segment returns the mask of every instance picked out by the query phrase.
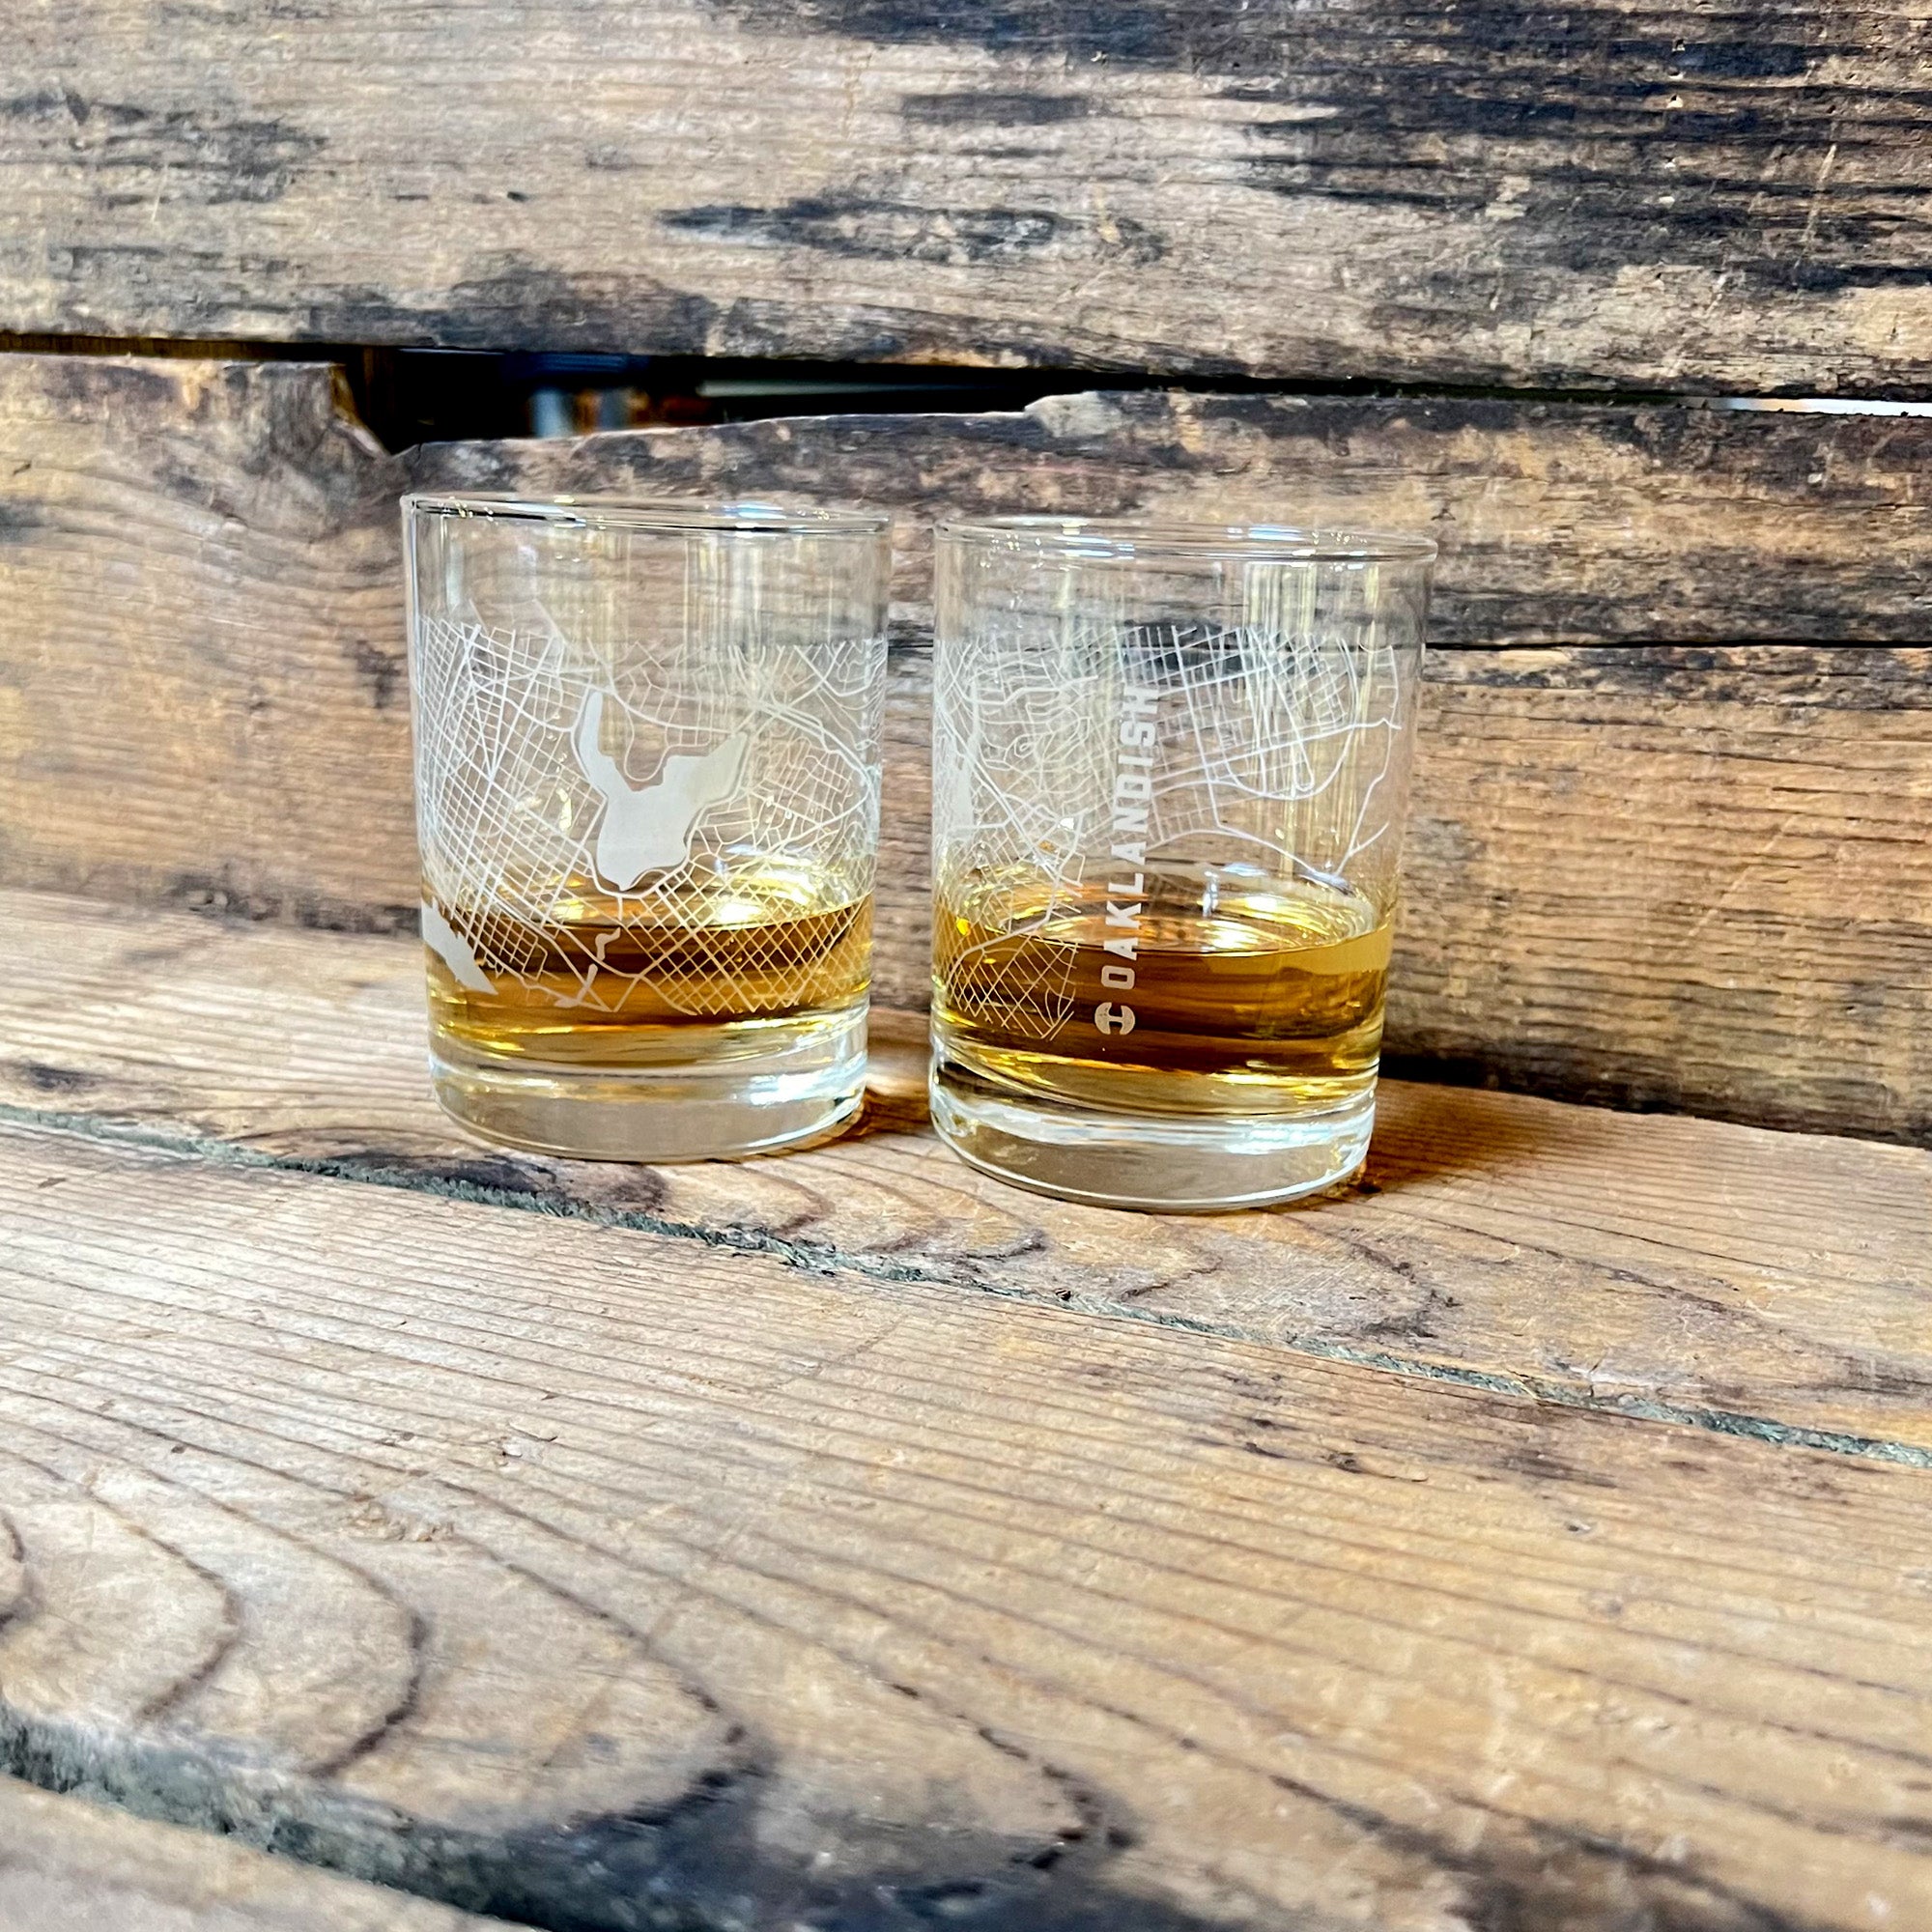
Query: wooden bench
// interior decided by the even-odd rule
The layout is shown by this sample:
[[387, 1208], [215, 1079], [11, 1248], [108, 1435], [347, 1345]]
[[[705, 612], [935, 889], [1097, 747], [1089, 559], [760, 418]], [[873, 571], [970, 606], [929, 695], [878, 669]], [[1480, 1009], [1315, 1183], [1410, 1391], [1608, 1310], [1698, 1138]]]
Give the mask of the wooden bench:
[[[372, 16], [338, 0], [180, 14], [84, 0], [10, 24], [32, 81], [0, 103], [0, 1932], [401, 1932], [514, 1922], [563, 1932], [1902, 1932], [1932, 1924], [1932, 416], [1727, 407], [1726, 390], [1919, 394], [1927, 387], [1922, 105], [1903, 27], [1849, 6], [1813, 24], [1603, 5], [1548, 30], [1454, 11], [835, 7], [500, 0]], [[940, 1150], [923, 1122], [928, 526], [941, 507], [1280, 516], [1429, 528], [1443, 554], [1380, 1126], [1363, 1185], [1298, 1210], [1199, 1219], [1121, 1215], [1004, 1190]], [[792, 497], [890, 506], [897, 551], [873, 1085], [859, 1132], [780, 1161], [644, 1170], [523, 1158], [463, 1140], [425, 1086], [396, 497], [415, 486]], [[327, 341], [1054, 362], [1202, 384], [1062, 395], [1015, 414], [836, 417], [388, 451], [352, 412]]]

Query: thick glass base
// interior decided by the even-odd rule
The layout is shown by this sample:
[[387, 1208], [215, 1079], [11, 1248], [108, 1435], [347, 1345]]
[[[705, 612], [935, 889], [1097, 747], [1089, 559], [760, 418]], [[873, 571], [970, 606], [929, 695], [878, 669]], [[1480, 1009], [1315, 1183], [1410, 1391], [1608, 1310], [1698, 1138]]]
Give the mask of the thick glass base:
[[449, 1035], [433, 1030], [430, 1060], [435, 1094], [444, 1110], [464, 1127], [487, 1140], [528, 1151], [579, 1159], [668, 1163], [750, 1157], [830, 1138], [857, 1117], [864, 1097], [867, 1011], [862, 1008], [774, 1029], [767, 1052], [753, 1051], [740, 1026], [715, 1058], [618, 1068], [488, 1059]]
[[1321, 1192], [1351, 1178], [1366, 1158], [1374, 1122], [1373, 1086], [1330, 1109], [1294, 1115], [1159, 1116], [1122, 1113], [997, 1087], [942, 1054], [935, 1056], [930, 1088], [933, 1124], [943, 1140], [972, 1165], [1014, 1185], [1084, 1203], [1171, 1212], [1210, 1212], [1265, 1207]]

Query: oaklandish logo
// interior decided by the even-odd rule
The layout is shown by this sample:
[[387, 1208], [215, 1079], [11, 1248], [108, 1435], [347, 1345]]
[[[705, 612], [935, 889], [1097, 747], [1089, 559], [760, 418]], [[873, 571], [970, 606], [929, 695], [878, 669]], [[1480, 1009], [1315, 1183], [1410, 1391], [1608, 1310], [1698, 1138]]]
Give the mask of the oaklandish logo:
[[[1144, 913], [1146, 838], [1152, 789], [1151, 772], [1157, 734], [1154, 719], [1159, 694], [1153, 690], [1129, 685], [1123, 692], [1113, 799], [1111, 859], [1135, 868], [1130, 879], [1109, 879], [1104, 951], [1110, 956], [1100, 968], [1101, 985], [1112, 992], [1129, 992], [1136, 983], [1137, 959]], [[1103, 1035], [1130, 1034], [1137, 1022], [1133, 1007], [1123, 1002], [1104, 1001], [1094, 1008], [1093, 1022]]]

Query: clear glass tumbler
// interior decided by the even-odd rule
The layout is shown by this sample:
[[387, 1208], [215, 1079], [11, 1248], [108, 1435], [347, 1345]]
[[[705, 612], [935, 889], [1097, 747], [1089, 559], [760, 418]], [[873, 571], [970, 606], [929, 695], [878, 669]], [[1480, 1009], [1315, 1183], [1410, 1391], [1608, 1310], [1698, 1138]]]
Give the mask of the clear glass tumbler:
[[1370, 1136], [1434, 543], [1418, 538], [1261, 526], [1137, 526], [1038, 516], [943, 525], [938, 537], [934, 682], [934, 963], [932, 1104], [937, 1131], [967, 1160], [1008, 1180], [1086, 1202], [1179, 1210], [1224, 1209], [1284, 1201], [1336, 1184], [1361, 1166]]
[[488, 1139], [592, 1159], [680, 1160], [753, 1154], [821, 1136], [856, 1114], [863, 1092], [891, 553], [884, 516], [725, 505], [415, 495], [405, 499], [418, 812], [435, 1091], [448, 1113]]

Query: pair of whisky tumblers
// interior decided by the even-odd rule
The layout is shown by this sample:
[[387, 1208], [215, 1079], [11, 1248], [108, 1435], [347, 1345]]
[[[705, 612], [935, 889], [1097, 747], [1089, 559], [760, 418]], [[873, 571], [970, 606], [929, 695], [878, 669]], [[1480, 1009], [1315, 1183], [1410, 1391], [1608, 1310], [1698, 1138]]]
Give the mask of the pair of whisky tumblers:
[[[1177, 1210], [1255, 1207], [1328, 1188], [1361, 1165], [1371, 1129], [1431, 562], [1428, 540], [1263, 526], [1132, 525], [1059, 516], [943, 522], [936, 532], [932, 769], [932, 1118], [964, 1158], [1004, 1179], [1083, 1201]], [[434, 1083], [444, 1108], [484, 1137], [555, 1154], [651, 1161], [746, 1156], [816, 1142], [852, 1121], [862, 1104], [888, 666], [889, 519], [867, 511], [420, 495], [406, 501], [416, 762]]]

